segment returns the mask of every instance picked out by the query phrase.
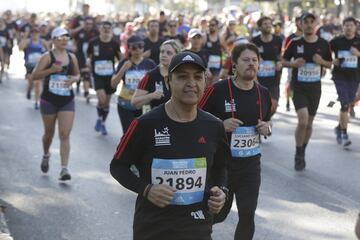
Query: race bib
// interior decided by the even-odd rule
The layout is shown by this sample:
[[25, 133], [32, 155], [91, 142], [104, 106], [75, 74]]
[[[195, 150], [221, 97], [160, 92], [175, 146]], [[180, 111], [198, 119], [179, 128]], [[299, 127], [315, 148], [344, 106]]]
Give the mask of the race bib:
[[353, 55], [352, 55], [350, 51], [342, 50], [340, 51], [338, 51], [338, 58], [344, 58], [344, 60], [341, 65], [342, 68], [355, 68], [355, 70], [358, 66], [358, 57]]
[[208, 64], [208, 68], [215, 69], [220, 69], [221, 65], [221, 57], [217, 55], [210, 55], [209, 58]]
[[232, 156], [235, 157], [249, 157], [254, 156], [260, 154], [259, 134], [256, 131], [256, 130], [255, 126], [252, 126], [248, 127], [239, 127], [235, 129], [231, 136], [231, 148]]
[[66, 75], [55, 74], [51, 74], [53, 75], [50, 75], [49, 86], [49, 92], [61, 96], [70, 96], [71, 94], [70, 88], [66, 86], [65, 82], [69, 79], [68, 78]]
[[42, 55], [42, 53], [36, 52], [32, 53], [31, 52], [28, 56], [28, 64], [32, 66], [35, 66], [38, 62], [40, 59]]
[[114, 70], [113, 66], [113, 62], [109, 60], [97, 60], [99, 61], [95, 61], [95, 74], [99, 75], [100, 76], [111, 76], [113, 74]]
[[265, 60], [260, 63], [260, 68], [257, 75], [259, 76], [257, 77], [274, 77], [275, 75], [275, 65], [274, 61], [266, 60]]
[[176, 191], [171, 202], [172, 205], [188, 205], [200, 202], [203, 200], [206, 179], [206, 175], [207, 165], [206, 158], [202, 157], [203, 158], [174, 159], [176, 160], [160, 159], [153, 159], [151, 171], [152, 183], [155, 184], [164, 184], [168, 185], [177, 189], [177, 193]]
[[0, 47], [3, 48], [7, 46], [7, 41], [6, 37], [2, 36], [0, 36]]
[[320, 65], [312, 63], [304, 63], [306, 64], [302, 67], [298, 69], [298, 81], [303, 82], [316, 82], [320, 81], [321, 77], [321, 69]]
[[143, 69], [142, 71], [136, 70], [128, 70], [125, 75], [125, 82], [120, 92], [120, 97], [121, 97], [127, 100], [131, 100], [132, 97], [138, 85], [138, 84], [144, 76], [146, 72]]

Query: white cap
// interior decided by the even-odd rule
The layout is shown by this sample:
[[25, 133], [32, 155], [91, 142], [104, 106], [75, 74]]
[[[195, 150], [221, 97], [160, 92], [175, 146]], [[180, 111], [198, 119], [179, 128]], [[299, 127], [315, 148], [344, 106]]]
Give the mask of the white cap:
[[56, 28], [52, 31], [51, 36], [52, 39], [65, 35], [69, 35], [68, 31], [66, 29], [59, 27]]
[[190, 30], [188, 34], [188, 37], [191, 38], [192, 38], [198, 35], [203, 36], [203, 34], [200, 29], [194, 28]]

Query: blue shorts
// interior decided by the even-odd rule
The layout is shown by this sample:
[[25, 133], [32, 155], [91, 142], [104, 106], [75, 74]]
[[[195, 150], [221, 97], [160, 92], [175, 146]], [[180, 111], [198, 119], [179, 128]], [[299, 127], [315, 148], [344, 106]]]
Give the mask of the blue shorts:
[[59, 107], [43, 99], [40, 99], [40, 110], [41, 114], [46, 115], [51, 115], [61, 111], [70, 111], [74, 112], [75, 110], [75, 104], [74, 99], [70, 101], [70, 102], [63, 106]]
[[338, 96], [338, 101], [339, 101], [344, 104], [348, 104], [352, 103], [355, 98], [358, 89], [359, 83], [359, 82], [355, 80], [334, 80]]

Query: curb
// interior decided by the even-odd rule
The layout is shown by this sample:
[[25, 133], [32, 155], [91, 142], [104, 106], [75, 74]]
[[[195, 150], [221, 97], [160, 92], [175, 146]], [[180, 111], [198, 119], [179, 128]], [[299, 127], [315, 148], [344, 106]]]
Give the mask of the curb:
[[10, 232], [7, 226], [7, 224], [5, 218], [4, 211], [5, 213], [5, 206], [0, 205], [0, 240], [13, 240], [13, 239], [10, 234]]

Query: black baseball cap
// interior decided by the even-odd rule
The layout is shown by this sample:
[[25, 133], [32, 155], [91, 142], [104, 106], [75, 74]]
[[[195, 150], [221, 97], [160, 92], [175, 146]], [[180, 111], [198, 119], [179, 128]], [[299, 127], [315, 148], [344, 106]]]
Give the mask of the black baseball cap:
[[206, 71], [206, 68], [204, 62], [201, 58], [200, 56], [195, 53], [189, 51], [185, 51], [175, 55], [171, 60], [170, 64], [169, 65], [169, 73], [175, 72], [174, 71], [174, 70], [183, 64], [190, 63], [199, 66], [202, 70]]
[[143, 39], [140, 37], [136, 35], [131, 36], [128, 40], [127, 43], [129, 45], [130, 45], [138, 43], [144, 43]]
[[312, 19], [316, 20], [316, 16], [312, 13], [308, 12], [306, 12], [302, 14], [301, 19], [304, 20], [309, 17], [314, 18]]

